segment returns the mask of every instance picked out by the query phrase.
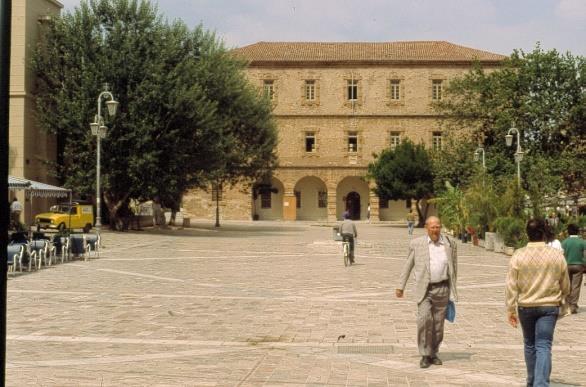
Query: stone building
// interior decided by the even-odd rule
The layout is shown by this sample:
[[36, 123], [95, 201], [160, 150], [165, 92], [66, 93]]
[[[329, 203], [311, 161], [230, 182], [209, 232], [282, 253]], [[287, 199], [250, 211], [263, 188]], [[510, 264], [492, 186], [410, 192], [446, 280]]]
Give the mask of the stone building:
[[[35, 120], [35, 107], [32, 93], [35, 85], [35, 79], [30, 64], [37, 42], [43, 31], [44, 25], [51, 17], [58, 16], [63, 6], [56, 0], [20, 0], [12, 2], [11, 29], [11, 55], [9, 101], [9, 174], [51, 184], [57, 183], [50, 177], [46, 161], [54, 161], [56, 157], [56, 142], [53, 136], [48, 135], [39, 129]], [[22, 221], [29, 223], [32, 219], [32, 215], [47, 209], [46, 199], [35, 199], [33, 203], [21, 192], [10, 194], [19, 197], [20, 202], [24, 204], [24, 213]]]
[[[220, 203], [223, 219], [337, 220], [347, 209], [354, 219], [366, 219], [369, 203], [373, 220], [403, 220], [411, 205], [410, 201], [382, 201], [372, 192], [373, 182], [365, 180], [368, 163], [373, 160], [373, 154], [397, 145], [405, 138], [437, 149], [442, 147], [442, 134], [437, 114], [431, 109], [431, 103], [441, 99], [444, 87], [451, 79], [470, 70], [476, 60], [486, 69], [497, 68], [505, 56], [440, 41], [412, 41], [408, 42], [363, 43], [303, 43], [261, 42], [236, 49], [235, 54], [248, 60], [247, 77], [272, 102], [279, 133], [278, 155], [280, 164], [270, 181], [260, 182], [252, 189], [238, 187], [222, 192]], [[184, 198], [184, 209], [188, 215], [200, 218], [211, 218], [216, 214], [211, 192], [193, 191]]]

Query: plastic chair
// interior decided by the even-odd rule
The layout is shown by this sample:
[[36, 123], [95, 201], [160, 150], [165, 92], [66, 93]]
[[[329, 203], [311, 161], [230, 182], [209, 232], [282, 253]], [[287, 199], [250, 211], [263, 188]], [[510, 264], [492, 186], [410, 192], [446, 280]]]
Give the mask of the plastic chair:
[[20, 272], [22, 272], [22, 259], [24, 254], [25, 248], [23, 244], [12, 244], [7, 246], [7, 254], [8, 272], [15, 272], [17, 265]]
[[38, 267], [40, 268], [44, 261], [45, 266], [52, 264], [52, 258], [50, 252], [50, 244], [48, 240], [42, 239], [37, 239], [29, 242], [30, 249], [37, 254], [38, 260]]
[[99, 254], [101, 238], [99, 234], [84, 234], [84, 242], [86, 251], [89, 257], [93, 251], [95, 257], [99, 257]]
[[85, 262], [88, 258], [88, 253], [86, 240], [85, 235], [81, 234], [71, 234], [70, 239], [70, 251], [74, 258], [79, 256], [83, 257]]

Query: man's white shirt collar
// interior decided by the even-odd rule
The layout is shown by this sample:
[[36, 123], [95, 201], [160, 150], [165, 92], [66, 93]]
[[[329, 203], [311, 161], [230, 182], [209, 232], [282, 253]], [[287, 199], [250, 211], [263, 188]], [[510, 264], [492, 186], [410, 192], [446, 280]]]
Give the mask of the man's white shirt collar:
[[[443, 235], [440, 234], [439, 238], [437, 242], [438, 243], [440, 244], [444, 244], [444, 240]], [[427, 243], [430, 244], [430, 243], [434, 243], [432, 239], [431, 239], [428, 234], [427, 237]]]

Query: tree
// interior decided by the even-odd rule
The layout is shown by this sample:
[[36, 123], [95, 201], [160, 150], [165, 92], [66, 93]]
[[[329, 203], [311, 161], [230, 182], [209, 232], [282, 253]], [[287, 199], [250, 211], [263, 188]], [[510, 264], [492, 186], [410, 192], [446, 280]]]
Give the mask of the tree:
[[[214, 169], [206, 172], [205, 176], [214, 188], [215, 192], [221, 192], [225, 187], [244, 182], [253, 183], [270, 173], [275, 167], [277, 162], [276, 149], [277, 142], [276, 127], [271, 115], [271, 103], [261, 96], [245, 79], [241, 72], [244, 64], [233, 59], [225, 60], [226, 53], [216, 50], [214, 55], [210, 55], [207, 61], [202, 64], [200, 76], [208, 95], [214, 100], [218, 102], [218, 110], [217, 119], [218, 129], [211, 140], [218, 149], [218, 158], [214, 164]], [[216, 226], [219, 226], [219, 196], [216, 194]]]
[[408, 200], [415, 199], [419, 218], [419, 226], [422, 226], [427, 216], [428, 205], [421, 209], [421, 200], [430, 198], [433, 194], [433, 175], [430, 156], [422, 144], [415, 145], [410, 140], [405, 140], [394, 149], [385, 149], [379, 155], [375, 155], [375, 160], [368, 167], [368, 177], [375, 180], [376, 184], [374, 191], [379, 197], [385, 200]]
[[[119, 229], [130, 199], [150, 200], [157, 196], [173, 207], [187, 189], [207, 186], [214, 173], [226, 164], [271, 169], [277, 164], [273, 151], [253, 153], [258, 142], [264, 149], [276, 145], [276, 132], [270, 114], [270, 106], [253, 94], [242, 73], [245, 64], [231, 56], [213, 34], [206, 31], [200, 26], [191, 31], [182, 22], [166, 23], [159, 15], [155, 6], [145, 0], [91, 0], [82, 2], [75, 10], [53, 21], [47, 28], [32, 65], [38, 79], [36, 98], [39, 125], [58, 137], [58, 159], [54, 170], [64, 185], [83, 195], [92, 196], [95, 178], [95, 140], [87, 128], [96, 113], [96, 99], [104, 82], [108, 82], [114, 95], [120, 103], [118, 115], [107, 124], [109, 130], [102, 147], [102, 176], [104, 201], [108, 209], [112, 227]], [[255, 174], [243, 167], [232, 173], [242, 179]], [[244, 111], [250, 112], [244, 120], [238, 115]], [[225, 140], [231, 147], [228, 153]]]
[[[533, 191], [533, 197], [538, 198], [550, 194], [548, 185], [540, 184], [547, 172], [546, 180], [555, 181], [557, 174], [561, 179], [557, 187], [575, 198], [584, 192], [584, 172], [586, 168], [586, 75], [586, 61], [582, 56], [574, 57], [569, 53], [562, 55], [555, 50], [543, 51], [538, 45], [532, 52], [514, 51], [498, 70], [486, 72], [478, 64], [468, 74], [451, 82], [446, 91], [446, 98], [434, 107], [446, 117], [444, 122], [451, 130], [465, 130], [470, 132], [475, 140], [484, 147], [491, 160], [491, 172], [498, 180], [514, 173], [513, 155], [516, 146], [508, 149], [504, 143], [504, 137], [513, 125], [521, 131], [522, 147], [526, 154], [522, 166], [524, 188]], [[537, 160], [545, 160], [549, 167], [537, 174], [527, 167]]]
[[468, 186], [476, 175], [481, 172], [482, 166], [480, 162], [474, 162], [473, 155], [478, 146], [467, 137], [461, 134], [449, 133], [443, 142], [441, 150], [429, 152], [432, 158], [432, 166], [434, 178], [434, 192], [439, 193], [447, 189], [447, 183], [454, 187], [464, 187]]

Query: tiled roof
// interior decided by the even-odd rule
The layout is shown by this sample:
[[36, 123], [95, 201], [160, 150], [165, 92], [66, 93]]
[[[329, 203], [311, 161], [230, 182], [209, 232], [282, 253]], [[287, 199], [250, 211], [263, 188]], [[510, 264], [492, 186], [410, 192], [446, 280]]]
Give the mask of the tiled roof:
[[498, 62], [504, 60], [506, 56], [453, 44], [445, 41], [407, 41], [403, 42], [260, 42], [235, 49], [234, 53], [249, 61], [253, 65], [268, 62], [272, 63], [319, 62], [364, 62], [379, 63], [422, 62], [471, 62], [475, 60], [483, 62]]

